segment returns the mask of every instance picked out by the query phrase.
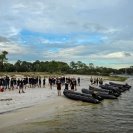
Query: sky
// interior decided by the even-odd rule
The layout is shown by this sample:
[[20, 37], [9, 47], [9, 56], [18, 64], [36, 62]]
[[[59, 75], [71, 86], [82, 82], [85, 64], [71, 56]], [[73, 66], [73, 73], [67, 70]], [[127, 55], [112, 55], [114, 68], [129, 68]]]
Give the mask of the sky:
[[47, 61], [55, 60], [69, 63], [72, 61], [81, 61], [87, 64], [92, 63], [96, 66], [101, 66], [115, 68], [120, 68], [133, 66], [133, 10], [132, 6], [133, 4], [133, 0], [66, 0], [4, 0], [0, 0], [0, 51], [4, 50], [8, 51], [8, 61], [12, 63], [18, 60], [23, 60], [32, 62], [36, 60]]

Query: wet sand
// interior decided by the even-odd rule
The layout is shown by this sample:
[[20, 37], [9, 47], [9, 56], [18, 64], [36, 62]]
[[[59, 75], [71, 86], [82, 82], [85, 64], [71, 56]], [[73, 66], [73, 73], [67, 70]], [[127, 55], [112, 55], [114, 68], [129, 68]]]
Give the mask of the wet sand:
[[36, 121], [37, 118], [38, 120], [42, 118], [47, 120], [54, 116], [56, 113], [61, 111], [68, 106], [72, 105], [73, 104], [78, 102], [73, 102], [72, 104], [72, 101], [63, 97], [64, 96], [60, 97], [57, 96], [56, 99], [48, 99], [45, 102], [38, 105], [34, 105], [34, 106], [21, 109], [15, 110], [14, 111], [5, 113], [0, 115], [0, 132], [9, 132], [13, 133], [15, 131], [13, 130], [17, 130], [21, 129], [18, 127], [23, 124], [25, 124]]
[[[68, 99], [62, 94], [62, 96], [57, 96], [57, 92], [56, 87], [53, 87], [52, 91], [47, 84], [46, 88], [33, 88], [33, 91], [32, 88], [25, 90], [27, 92], [24, 94], [19, 94], [17, 91], [17, 90], [10, 92], [5, 92], [0, 94], [3, 99], [9, 97], [15, 99], [12, 103], [12, 101], [3, 102], [3, 105], [1, 101], [0, 120], [0, 132], [17, 132], [9, 129], [12, 128], [14, 129], [19, 127], [18, 125], [24, 124], [32, 122], [37, 119], [39, 119], [43, 117], [43, 119], [48, 119], [55, 115], [56, 113], [61, 111], [68, 106], [70, 107], [74, 104], [78, 104], [78, 102], [77, 101], [73, 101]], [[79, 86], [77, 87], [78, 91], [80, 91], [82, 87], [86, 86], [87, 88], [88, 84], [88, 79], [86, 80], [84, 77], [84, 76], [80, 76], [81, 78], [81, 84], [85, 85], [83, 86]], [[77, 78], [79, 76], [75, 75], [68, 75], [68, 77], [75, 77]], [[64, 86], [62, 87], [62, 91], [63, 93]], [[88, 76], [85, 76], [86, 77], [88, 78]], [[10, 108], [11, 105], [11, 110]], [[3, 109], [4, 111], [1, 110]]]

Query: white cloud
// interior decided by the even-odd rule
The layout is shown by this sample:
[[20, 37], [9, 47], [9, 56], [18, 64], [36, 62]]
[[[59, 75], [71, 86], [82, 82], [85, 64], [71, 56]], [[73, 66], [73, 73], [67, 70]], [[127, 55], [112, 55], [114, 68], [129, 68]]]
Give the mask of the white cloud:
[[[83, 45], [79, 45], [81, 46], [76, 46], [69, 48], [62, 49], [64, 48], [62, 48], [57, 51], [45, 51], [43, 54], [44, 60], [59, 60], [68, 62], [73, 61], [79, 61], [79, 60], [87, 64], [91, 63], [89, 62], [95, 62], [93, 63], [101, 66], [103, 63], [103, 66], [112, 67], [110, 66], [117, 68], [121, 68], [123, 63], [123, 67], [126, 66], [126, 67], [131, 65], [132, 64], [133, 52], [123, 51], [113, 51], [111, 52], [105, 48], [105, 51], [104, 49], [105, 45], [96, 46], [92, 45], [93, 46]], [[110, 49], [110, 47], [108, 44], [108, 49]], [[113, 48], [118, 50], [120, 48]], [[125, 43], [123, 47], [126, 46]], [[99, 63], [97, 62], [101, 62], [101, 64]], [[111, 50], [113, 50], [112, 48]], [[117, 61], [117, 65], [116, 63]]]
[[[15, 27], [21, 30], [22, 28], [28, 29], [32, 31], [45, 32], [78, 32], [76, 31], [82, 32], [87, 31], [92, 32], [96, 32], [113, 33], [119, 31], [117, 30], [124, 26], [118, 27], [120, 24], [118, 20], [117, 13], [120, 17], [122, 12], [123, 13], [124, 13], [123, 8], [125, 4], [124, 0], [117, 0], [113, 1], [109, 0], [99, 0], [101, 1], [93, 0], [94, 1], [86, 0], [83, 1], [79, 0], [73, 0], [69, 1], [63, 0], [48, 0], [50, 1], [44, 0], [33, 1], [31, 0], [22, 0], [24, 1], [18, 0], [12, 0], [12, 2], [8, 0], [4, 1], [5, 0], [0, 0], [3, 2], [2, 3], [0, 7], [0, 12], [3, 12], [0, 16], [3, 23], [0, 23], [0, 26], [5, 27], [6, 27], [5, 30], [9, 30], [10, 26]], [[112, 20], [114, 20], [116, 24], [113, 24]], [[112, 21], [110, 21], [108, 17], [110, 17]], [[133, 20], [130, 17], [131, 21]], [[125, 14], [124, 17], [126, 17]], [[8, 21], [8, 26], [7, 24]]]
[[119, 59], [131, 56], [131, 54], [126, 52], [113, 52], [115, 53], [110, 53], [106, 55], [102, 56], [102, 58], [111, 59]]
[[84, 46], [75, 46], [77, 47], [68, 48], [62, 49], [64, 48], [57, 50], [59, 51], [46, 51], [43, 53], [44, 57], [44, 59], [51, 60], [60, 60], [68, 62], [74, 60], [82, 60], [82, 58], [84, 57], [80, 56], [80, 53], [84, 51], [86, 47]]
[[15, 36], [19, 34], [20, 30], [17, 28], [13, 27], [9, 27], [8, 35], [10, 35], [7, 37], [14, 36]]
[[3, 51], [9, 51], [7, 52], [11, 55], [23, 55], [28, 53], [28, 50], [24, 47], [14, 43], [6, 42], [7, 43], [3, 42], [0, 42], [0, 50]]
[[[43, 51], [44, 59], [53, 59], [65, 61], [73, 60], [90, 61], [96, 60], [97, 61], [102, 60], [108, 62], [115, 60], [120, 64], [122, 62], [129, 64], [132, 62], [133, 50], [133, 36], [132, 38], [133, 30], [132, 26], [133, 20], [132, 14], [133, 10], [132, 5], [132, 1], [118, 0], [113, 1], [111, 0], [99, 0], [101, 1], [93, 0], [94, 1], [86, 0], [39, 0], [35, 1], [31, 0], [0, 0], [0, 19], [1, 17], [0, 26], [0, 35], [8, 38], [13, 39], [14, 43], [7, 41], [0, 42], [0, 50], [7, 50], [12, 55], [16, 55], [20, 56], [26, 54], [30, 51], [32, 55], [36, 54], [41, 55]], [[34, 40], [38, 40], [38, 39], [31, 37], [31, 40], [22, 40], [22, 42], [26, 42], [27, 45], [22, 44], [18, 44], [19, 36], [21, 40], [20, 33], [22, 29], [40, 33], [57, 33], [62, 34], [80, 33], [81, 35], [77, 36], [72, 36], [66, 42], [62, 40], [53, 40], [42, 38], [39, 43], [43, 43], [42, 44], [39, 49], [38, 43], [33, 49], [31, 44]], [[88, 33], [93, 35], [97, 34], [101, 36], [101, 43], [97, 45], [97, 41], [95, 44], [87, 42], [81, 40], [88, 40], [89, 36], [82, 36], [82, 32], [83, 33]], [[33, 56], [31, 60], [34, 60], [35, 56]], [[15, 43], [15, 37], [17, 38]], [[59, 50], [53, 50], [57, 48]], [[90, 38], [91, 41], [91, 35]], [[77, 42], [80, 41], [80, 43]]]

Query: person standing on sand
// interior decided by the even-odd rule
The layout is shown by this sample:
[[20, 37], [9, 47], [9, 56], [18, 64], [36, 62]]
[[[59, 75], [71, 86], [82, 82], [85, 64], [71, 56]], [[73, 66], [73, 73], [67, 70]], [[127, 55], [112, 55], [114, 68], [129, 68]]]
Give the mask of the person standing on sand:
[[22, 79], [19, 81], [19, 94], [20, 92], [21, 94], [20, 90], [21, 91], [23, 92], [21, 93], [25, 93], [23, 89], [24, 87], [24, 83]]
[[69, 86], [68, 88], [69, 85], [67, 80], [65, 83], [65, 89], [68, 90], [69, 90]]
[[7, 76], [5, 78], [6, 84], [6, 88], [9, 89], [10, 78]]
[[14, 90], [14, 84], [13, 83], [14, 79], [12, 78], [11, 77], [10, 85], [10, 89], [13, 90]]
[[43, 86], [45, 89], [46, 80], [44, 76], [43, 82]]
[[92, 75], [90, 79], [90, 80], [92, 86], [93, 80]]
[[16, 78], [13, 78], [13, 88], [16, 89], [17, 89], [17, 82]]
[[96, 82], [96, 78], [94, 78], [94, 80], [92, 84], [94, 84], [95, 86]]
[[80, 87], [80, 77], [78, 77], [77, 82], [78, 80], [78, 84]]
[[96, 84], [98, 85], [99, 81], [98, 77], [96, 80]]
[[74, 91], [74, 83], [72, 79], [71, 80], [70, 84], [71, 88], [71, 91]]
[[40, 89], [41, 87], [41, 76], [38, 80], [39, 84]]
[[61, 96], [61, 82], [58, 78], [56, 85], [57, 85], [58, 96]]
[[77, 91], [77, 82], [75, 78], [73, 80], [75, 91]]
[[49, 81], [50, 89], [52, 89], [52, 83], [53, 85], [52, 78], [49, 78]]
[[102, 85], [103, 83], [103, 79], [101, 77], [99, 80], [99, 85]]

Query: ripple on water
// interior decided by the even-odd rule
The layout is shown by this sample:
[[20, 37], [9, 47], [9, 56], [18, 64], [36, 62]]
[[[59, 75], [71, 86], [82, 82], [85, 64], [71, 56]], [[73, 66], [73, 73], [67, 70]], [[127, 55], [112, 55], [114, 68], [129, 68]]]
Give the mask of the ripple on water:
[[[124, 133], [129, 132], [129, 133], [133, 131], [133, 126], [132, 128], [133, 122], [133, 108], [132, 103], [133, 97], [130, 96], [126, 97], [128, 95], [124, 94], [124, 98], [123, 99], [121, 95], [121, 98], [117, 100], [104, 100], [101, 104], [95, 105], [81, 102], [80, 104], [72, 106], [72, 107], [65, 110], [62, 113], [55, 117], [55, 119], [58, 119], [61, 123], [60, 122], [60, 127], [54, 127], [52, 128], [58, 129], [59, 132], [64, 131], [70, 133], [77, 132], [92, 133], [90, 132], [97, 133], [106, 133], [108, 132], [113, 133], [118, 132]], [[133, 92], [132, 90], [130, 93]]]

